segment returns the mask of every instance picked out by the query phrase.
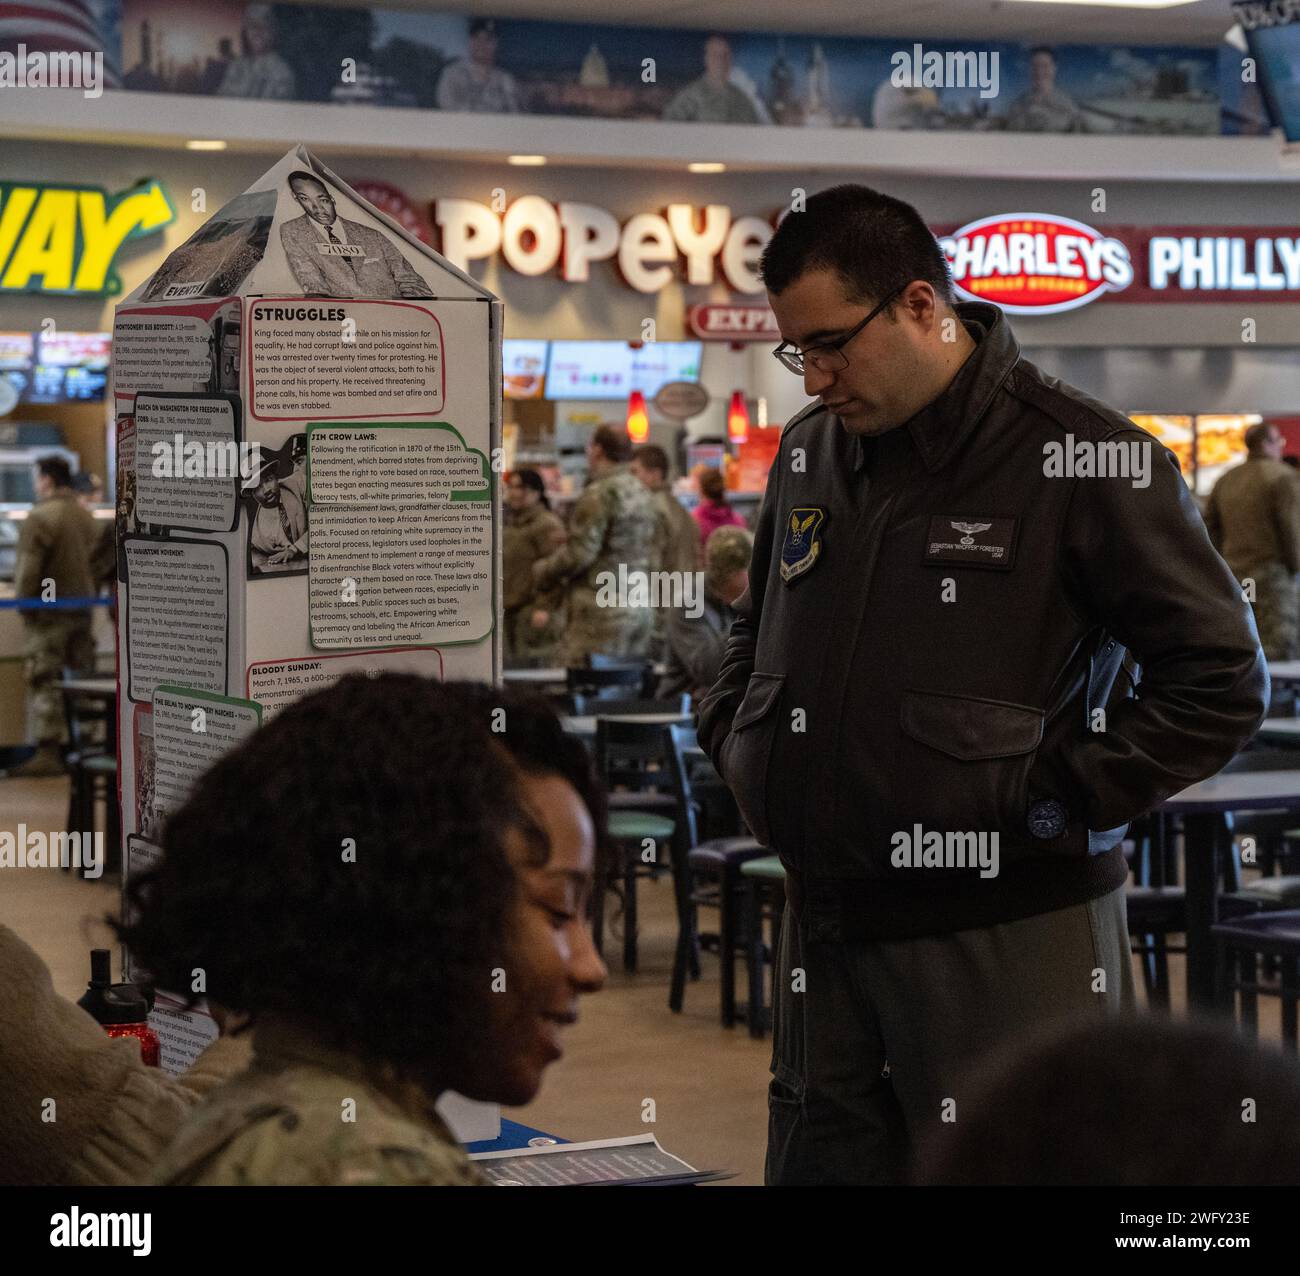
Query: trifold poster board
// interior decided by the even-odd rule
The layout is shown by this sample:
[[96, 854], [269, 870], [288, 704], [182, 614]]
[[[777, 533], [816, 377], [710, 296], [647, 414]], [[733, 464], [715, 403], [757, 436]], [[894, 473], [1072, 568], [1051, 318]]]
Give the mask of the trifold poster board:
[[[498, 679], [500, 668], [499, 498], [492, 461], [501, 436], [501, 303], [476, 281], [398, 227], [299, 146], [219, 211], [116, 308], [112, 373], [117, 435], [120, 770], [126, 875], [150, 863], [161, 825], [209, 763], [293, 700], [352, 671], [406, 670], [435, 678]], [[163, 1037], [165, 1067], [184, 1068], [216, 1032], [210, 1018], [159, 1005], [154, 1025]], [[498, 1117], [458, 1105], [452, 1122], [463, 1139], [497, 1137]]]

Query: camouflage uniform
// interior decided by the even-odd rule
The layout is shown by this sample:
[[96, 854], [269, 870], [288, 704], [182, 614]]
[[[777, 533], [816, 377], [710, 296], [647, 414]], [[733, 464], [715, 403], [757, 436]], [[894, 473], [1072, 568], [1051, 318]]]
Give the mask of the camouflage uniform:
[[344, 1053], [327, 1049], [281, 1022], [263, 1022], [254, 1031], [254, 1060], [250, 1067], [210, 1093], [194, 1111], [153, 1170], [154, 1184], [217, 1186], [464, 1186], [481, 1185], [483, 1180], [426, 1096], [408, 1092], [399, 1103], [396, 1088], [381, 1088], [373, 1071]]
[[534, 566], [534, 581], [540, 589], [567, 580], [567, 623], [560, 649], [561, 660], [568, 667], [581, 666], [591, 653], [645, 659], [649, 653], [655, 623], [649, 610], [598, 604], [602, 573], [611, 573], [614, 586], [618, 585], [620, 564], [627, 574], [653, 570], [659, 518], [652, 493], [622, 463], [589, 482], [574, 508], [567, 544]]
[[[507, 661], [546, 663], [563, 633], [563, 589], [557, 586], [545, 591], [535, 589], [532, 576], [532, 564], [555, 550], [566, 539], [563, 524], [555, 514], [538, 504], [519, 512], [507, 510], [503, 532], [503, 619]], [[549, 612], [550, 619], [542, 629], [532, 627], [531, 618], [537, 608]]]
[[1239, 581], [1254, 581], [1253, 606], [1262, 649], [1268, 660], [1292, 660], [1300, 658], [1300, 596], [1297, 592], [1296, 574], [1300, 571], [1300, 478], [1283, 462], [1261, 455], [1227, 471], [1219, 478], [1206, 504], [1205, 521], [1213, 542]]
[[[55, 600], [90, 597], [95, 594], [91, 563], [100, 537], [94, 516], [84, 509], [70, 489], [62, 489], [33, 506], [20, 530], [14, 595], [19, 598], [42, 598], [45, 580], [53, 580]], [[33, 737], [40, 745], [57, 745], [65, 739], [64, 707], [58, 685], [64, 667], [79, 673], [89, 672], [95, 663], [90, 609], [58, 610], [23, 610], [25, 663]]]

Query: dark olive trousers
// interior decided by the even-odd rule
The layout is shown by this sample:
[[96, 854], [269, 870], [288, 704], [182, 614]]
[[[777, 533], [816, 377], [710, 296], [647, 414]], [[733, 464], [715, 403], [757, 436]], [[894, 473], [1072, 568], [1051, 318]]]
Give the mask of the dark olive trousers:
[[1051, 1020], [1132, 1010], [1135, 996], [1122, 888], [1087, 903], [990, 927], [907, 940], [810, 944], [787, 907], [779, 943], [766, 1179], [770, 1185], [885, 1184], [903, 1181], [916, 1140], [934, 1123], [960, 1121], [977, 1060], [983, 1053]]

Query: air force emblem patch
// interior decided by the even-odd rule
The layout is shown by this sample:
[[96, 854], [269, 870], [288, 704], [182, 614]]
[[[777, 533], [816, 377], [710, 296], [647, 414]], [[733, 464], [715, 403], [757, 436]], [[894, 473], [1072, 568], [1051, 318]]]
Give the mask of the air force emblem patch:
[[820, 536], [825, 517], [825, 510], [820, 507], [796, 507], [790, 511], [786, 524], [781, 550], [780, 574], [787, 583], [809, 571], [818, 559], [821, 548]]

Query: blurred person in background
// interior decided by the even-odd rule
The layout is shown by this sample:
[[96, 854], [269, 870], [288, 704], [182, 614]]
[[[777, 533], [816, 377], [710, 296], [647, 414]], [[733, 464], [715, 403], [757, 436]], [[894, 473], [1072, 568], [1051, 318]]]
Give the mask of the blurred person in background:
[[675, 496], [668, 481], [669, 462], [665, 450], [655, 445], [645, 444], [635, 450], [630, 466], [631, 471], [652, 493], [662, 517], [658, 555], [659, 569], [692, 573], [699, 568], [702, 542], [699, 525]]
[[1300, 569], [1300, 476], [1283, 463], [1284, 439], [1275, 425], [1261, 421], [1245, 431], [1247, 460], [1223, 473], [1212, 490], [1203, 514], [1212, 542], [1244, 588], [1253, 608], [1264, 654], [1268, 660], [1292, 660], [1300, 658], [1300, 604], [1296, 576]]
[[187, 1071], [176, 1077], [143, 1063], [137, 1039], [112, 1039], [85, 1009], [56, 993], [48, 966], [15, 932], [0, 924], [0, 1160], [0, 1185], [129, 1186], [142, 1181], [205, 1093], [248, 1065], [248, 1039], [223, 1036], [210, 1045]]
[[[21, 524], [14, 590], [16, 598], [58, 603], [90, 598], [97, 593], [92, 564], [97, 548], [99, 531], [96, 521], [77, 499], [68, 462], [60, 456], [48, 456], [37, 461], [35, 483], [37, 501]], [[39, 747], [35, 756], [14, 774], [52, 776], [64, 773], [61, 749], [66, 734], [64, 710], [59, 684], [64, 670], [85, 675], [94, 669], [94, 648], [90, 607], [59, 608], [23, 609], [24, 652], [32, 736]]]
[[562, 585], [566, 595], [565, 631], [559, 649], [565, 667], [581, 667], [592, 654], [648, 659], [654, 632], [653, 610], [628, 604], [629, 599], [613, 591], [633, 574], [654, 571], [660, 516], [651, 492], [631, 472], [632, 446], [625, 432], [612, 424], [603, 424], [594, 430], [586, 449], [589, 479], [573, 510], [567, 543], [533, 566], [534, 587], [543, 590]]
[[503, 532], [503, 605], [507, 661], [541, 664], [550, 656], [563, 629], [563, 596], [561, 590], [540, 591], [533, 586], [532, 565], [560, 547], [567, 536], [562, 522], [551, 510], [543, 480], [536, 470], [526, 468], [514, 471], [507, 480], [505, 521]]
[[1123, 1016], [1112, 1021], [1052, 1024], [1000, 1048], [975, 1067], [970, 1095], [950, 1123], [933, 1122], [916, 1158], [912, 1180], [924, 1185], [971, 1186], [1037, 1185], [1091, 1187], [1300, 1185], [1300, 1084], [1293, 1057], [1235, 1036], [1226, 1026]]
[[[702, 545], [698, 523], [675, 496], [667, 480], [669, 464], [666, 452], [656, 445], [647, 444], [636, 448], [630, 467], [631, 471], [653, 495], [659, 516], [659, 525], [654, 557], [654, 569], [684, 575], [699, 570]], [[655, 610], [655, 631], [653, 653], [655, 659], [662, 659], [666, 649], [669, 612], [665, 608]]]
[[[97, 536], [91, 562], [91, 571], [96, 593], [103, 592], [115, 593], [116, 581], [116, 539], [114, 519], [96, 519]], [[83, 507], [94, 516], [95, 510], [104, 503], [104, 490], [103, 481], [98, 475], [84, 472], [76, 476], [74, 488]]]
[[701, 498], [693, 513], [701, 534], [702, 541], [706, 543], [714, 531], [721, 527], [731, 526], [744, 527], [746, 522], [734, 509], [726, 499], [725, 479], [721, 470], [708, 466], [699, 466], [695, 475]]
[[748, 587], [748, 571], [753, 545], [753, 535], [746, 528], [724, 527], [713, 533], [705, 548], [705, 567], [702, 614], [692, 619], [683, 608], [672, 612], [668, 623], [666, 669], [657, 689], [660, 698], [671, 698], [688, 691], [696, 701], [702, 698], [717, 680], [731, 625], [736, 615], [731, 606]]
[[[600, 988], [606, 972], [594, 949], [586, 911], [606, 811], [586, 751], [541, 699], [504, 688], [385, 674], [349, 676], [290, 705], [209, 769], [164, 828], [162, 861], [128, 887], [130, 924], [117, 926], [123, 941], [163, 988], [185, 996], [197, 967], [207, 974], [207, 995], [244, 1020], [252, 1035], [252, 1064], [204, 1098], [152, 1172], [153, 1182], [169, 1185], [474, 1185], [483, 1181], [435, 1108], [447, 1089], [481, 1101], [520, 1106], [534, 1098], [546, 1068], [562, 1055], [562, 1032], [577, 1019], [579, 996]], [[509, 730], [491, 730], [504, 709]]]

